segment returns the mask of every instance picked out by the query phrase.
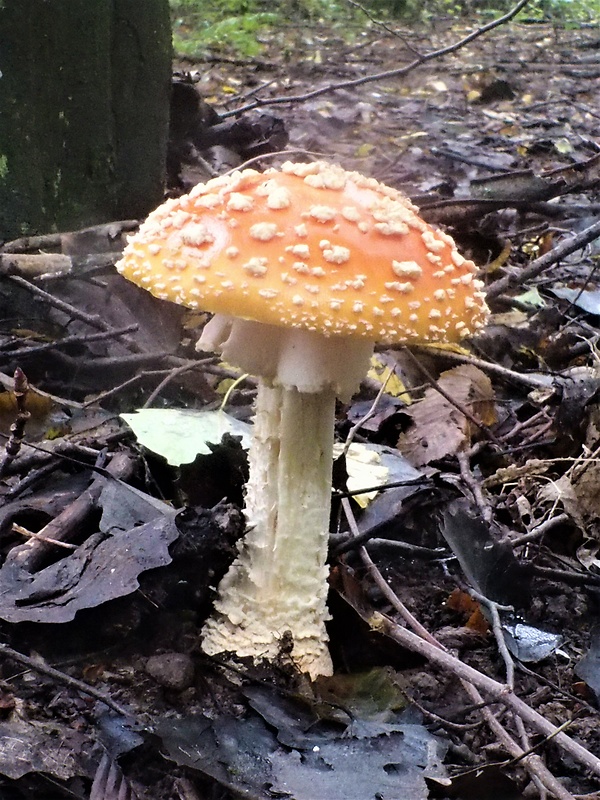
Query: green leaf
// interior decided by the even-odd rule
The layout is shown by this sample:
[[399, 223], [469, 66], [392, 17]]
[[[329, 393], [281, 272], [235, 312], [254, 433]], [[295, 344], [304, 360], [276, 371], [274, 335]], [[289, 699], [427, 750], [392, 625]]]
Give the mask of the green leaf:
[[175, 466], [193, 462], [197, 454], [208, 454], [212, 452], [209, 444], [218, 445], [225, 433], [242, 437], [242, 442], [246, 448], [249, 444], [251, 426], [234, 418], [222, 410], [212, 411], [200, 411], [176, 409], [141, 409], [129, 414], [122, 414], [121, 418], [131, 427], [139, 443], [151, 451], [164, 457], [170, 465]]

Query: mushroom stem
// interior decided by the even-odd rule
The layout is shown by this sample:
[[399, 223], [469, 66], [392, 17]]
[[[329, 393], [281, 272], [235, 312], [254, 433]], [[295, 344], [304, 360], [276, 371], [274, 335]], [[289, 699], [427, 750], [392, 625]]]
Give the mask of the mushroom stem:
[[215, 604], [216, 614], [207, 621], [203, 633], [203, 650], [209, 654], [233, 650], [239, 655], [271, 659], [277, 655], [284, 633], [291, 632], [293, 639], [292, 656], [300, 669], [313, 677], [332, 673], [325, 628], [327, 584], [326, 564], [331, 493], [335, 392], [329, 388], [309, 393], [268, 384], [261, 380], [257, 394], [254, 438], [250, 453], [250, 477], [247, 489], [246, 511], [249, 532], [241, 544], [238, 557], [219, 586], [219, 596]]

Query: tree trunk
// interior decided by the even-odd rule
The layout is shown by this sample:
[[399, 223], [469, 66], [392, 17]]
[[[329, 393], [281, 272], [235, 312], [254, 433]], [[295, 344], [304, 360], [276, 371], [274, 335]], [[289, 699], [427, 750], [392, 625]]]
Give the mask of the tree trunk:
[[0, 239], [86, 226], [114, 219], [145, 216], [163, 197], [170, 88], [171, 42], [168, 0], [76, 0], [10, 0], [0, 4]]

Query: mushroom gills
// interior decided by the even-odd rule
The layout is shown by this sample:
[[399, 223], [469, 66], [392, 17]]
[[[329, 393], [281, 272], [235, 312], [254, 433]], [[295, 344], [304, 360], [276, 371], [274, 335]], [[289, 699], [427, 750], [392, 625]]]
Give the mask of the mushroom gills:
[[260, 377], [267, 382], [289, 388], [294, 388], [303, 393], [314, 393], [329, 387], [343, 401], [349, 400], [368, 371], [370, 360], [375, 344], [369, 339], [334, 336], [327, 337], [315, 332], [292, 328], [286, 328], [228, 316], [217, 313], [205, 327], [196, 349], [211, 352], [219, 352], [227, 362], [239, 366], [243, 371]]

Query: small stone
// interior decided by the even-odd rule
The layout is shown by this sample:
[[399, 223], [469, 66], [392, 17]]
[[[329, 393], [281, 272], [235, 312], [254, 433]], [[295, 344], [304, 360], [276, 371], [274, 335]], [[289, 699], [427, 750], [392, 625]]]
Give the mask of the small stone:
[[161, 685], [168, 689], [179, 691], [186, 689], [192, 684], [194, 677], [194, 667], [192, 658], [186, 654], [171, 652], [149, 657], [146, 662], [145, 669], [148, 674]]

